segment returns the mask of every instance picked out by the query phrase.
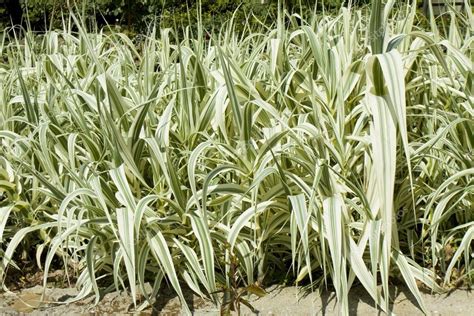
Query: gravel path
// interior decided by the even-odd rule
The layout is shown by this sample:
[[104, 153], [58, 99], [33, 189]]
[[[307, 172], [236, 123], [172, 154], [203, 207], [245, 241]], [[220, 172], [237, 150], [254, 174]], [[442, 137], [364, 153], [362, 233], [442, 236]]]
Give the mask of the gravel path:
[[[129, 314], [142, 315], [181, 315], [181, 307], [177, 298], [169, 291], [164, 291], [156, 301], [154, 310], [149, 308], [139, 313], [134, 313], [131, 298], [124, 293], [111, 293], [104, 296], [98, 305], [94, 306], [92, 298], [72, 304], [56, 303], [66, 301], [77, 293], [76, 289], [46, 289], [44, 301], [41, 302], [42, 287], [38, 286], [15, 293], [6, 293], [0, 294], [0, 315], [62, 315], [125, 315]], [[337, 315], [338, 311], [333, 293], [328, 292], [322, 295], [314, 293], [298, 299], [298, 290], [294, 287], [288, 287], [280, 288], [274, 287], [269, 289], [268, 295], [260, 299], [252, 300], [253, 306], [259, 311], [259, 315]], [[423, 294], [427, 308], [431, 315], [474, 315], [474, 293], [466, 291], [458, 290], [448, 295], [435, 295]], [[356, 288], [350, 291], [350, 314], [355, 315], [376, 315], [380, 312], [373, 307], [373, 303], [365, 291], [361, 288]], [[423, 315], [406, 288], [394, 288], [395, 300], [393, 310], [396, 315]], [[194, 315], [214, 315], [219, 314], [219, 310], [208, 302], [187, 292], [186, 298], [189, 305], [192, 301]], [[252, 315], [249, 309], [243, 307], [242, 311], [244, 315]]]

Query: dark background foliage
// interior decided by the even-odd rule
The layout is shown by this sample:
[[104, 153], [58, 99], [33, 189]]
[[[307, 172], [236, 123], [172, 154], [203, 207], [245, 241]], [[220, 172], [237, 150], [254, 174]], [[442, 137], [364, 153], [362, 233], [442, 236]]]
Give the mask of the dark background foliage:
[[[12, 23], [25, 25], [27, 21], [34, 30], [42, 30], [61, 26], [61, 17], [68, 13], [68, 6], [75, 6], [83, 15], [88, 17], [100, 26], [104, 26], [106, 23], [125, 27], [129, 30], [139, 31], [146, 23], [156, 19], [164, 26], [175, 26], [188, 25], [197, 14], [198, 0], [68, 0], [0, 0], [0, 25], [4, 27]], [[208, 29], [217, 27], [231, 16], [238, 9], [239, 18], [243, 19], [252, 15], [263, 22], [273, 19], [277, 10], [278, 0], [245, 0], [241, 1], [227, 0], [201, 0], [203, 25]], [[315, 0], [284, 0], [283, 5], [290, 11], [303, 8], [314, 8]], [[326, 9], [337, 9], [344, 1], [340, 0], [326, 0], [317, 2], [324, 5]], [[356, 0], [352, 2], [358, 5], [368, 3], [368, 0]]]

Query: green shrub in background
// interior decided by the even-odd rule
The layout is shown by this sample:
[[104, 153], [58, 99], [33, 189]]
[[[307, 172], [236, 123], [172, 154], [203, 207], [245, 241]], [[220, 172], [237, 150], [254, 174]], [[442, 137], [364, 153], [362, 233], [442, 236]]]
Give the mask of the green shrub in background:
[[[110, 21], [114, 21], [117, 19], [121, 19], [128, 12], [136, 12], [136, 15], [142, 14], [142, 8], [145, 1], [138, 1], [96, 0], [92, 1], [80, 0], [70, 1], [70, 7], [74, 6], [81, 10], [84, 16], [99, 18], [103, 15], [105, 17]], [[29, 21], [34, 26], [40, 27], [47, 21], [46, 25], [52, 22], [53, 26], [60, 23], [62, 14], [68, 11], [68, 6], [67, 1], [49, 0], [21, 0], [24, 13]]]
[[[79, 9], [84, 15], [98, 21], [100, 26], [106, 23], [113, 24], [119, 24], [138, 31], [149, 21], [159, 17], [160, 21], [165, 26], [189, 25], [189, 19], [196, 15], [197, 7], [201, 4], [203, 24], [204, 28], [213, 28], [229, 18], [239, 8], [240, 20], [244, 20], [247, 14], [252, 13], [258, 20], [265, 22], [275, 16], [279, 0], [252, 0], [237, 1], [229, 0], [203, 0], [199, 1], [193, 0], [184, 1], [180, 0], [136, 0], [132, 1], [118, 0], [70, 0], [69, 4]], [[34, 29], [61, 28], [61, 17], [68, 12], [68, 1], [58, 0], [0, 0], [0, 23], [6, 25], [10, 23], [10, 16], [14, 16], [17, 24], [21, 21], [21, 17], [28, 21]], [[316, 1], [302, 0], [288, 0], [280, 2], [290, 11], [301, 7], [312, 9], [315, 3], [319, 3], [320, 7], [324, 6], [329, 9], [339, 8], [345, 1], [340, 0]], [[362, 5], [370, 2], [366, 0], [353, 0], [354, 5]], [[22, 7], [23, 17], [20, 9], [10, 13], [9, 7]]]
[[[68, 13], [70, 7], [75, 7], [80, 10], [83, 15], [97, 19], [100, 23], [106, 21], [116, 23], [116, 22], [123, 23], [140, 22], [143, 16], [149, 14], [154, 13], [159, 4], [161, 4], [161, 0], [138, 0], [134, 1], [116, 0], [95, 0], [91, 1], [83, 0], [72, 0], [68, 1], [52, 0], [0, 0], [0, 21], [4, 24], [9, 22], [10, 16], [14, 16], [19, 21], [19, 14], [23, 19], [28, 21], [33, 28], [37, 29], [61, 26], [61, 18], [64, 13]], [[23, 10], [11, 12], [11, 8], [18, 6]]]
[[[80, 11], [83, 17], [88, 17], [92, 25], [98, 22], [99, 27], [107, 24], [117, 24], [125, 27], [130, 30], [140, 32], [145, 24], [158, 18], [160, 22], [167, 26], [175, 26], [188, 25], [190, 20], [197, 16], [197, 9], [200, 4], [203, 14], [203, 25], [211, 27], [228, 19], [240, 5], [243, 9], [241, 14], [243, 19], [243, 12], [249, 12], [254, 11], [260, 18], [264, 18], [270, 12], [275, 12], [277, 0], [262, 5], [260, 1], [251, 0], [243, 1], [239, 4], [237, 1], [227, 0], [180, 1], [176, 0], [137, 0], [133, 1], [115, 0], [96, 0], [92, 1], [82, 0], [70, 0], [68, 8], [68, 1], [50, 0], [0, 0], [0, 21], [4, 26], [10, 24], [10, 18], [14, 16], [14, 23], [20, 23], [21, 19], [28, 22], [33, 29], [39, 30], [53, 28], [62, 28], [62, 18], [73, 7]], [[21, 9], [17, 10], [10, 9], [15, 6]], [[288, 2], [289, 6], [293, 6], [292, 2]]]

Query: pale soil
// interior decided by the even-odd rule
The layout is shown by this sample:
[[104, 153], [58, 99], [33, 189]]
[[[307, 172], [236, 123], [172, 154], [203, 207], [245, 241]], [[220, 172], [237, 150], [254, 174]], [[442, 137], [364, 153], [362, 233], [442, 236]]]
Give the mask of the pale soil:
[[[140, 313], [133, 313], [133, 307], [130, 297], [123, 293], [113, 293], [105, 295], [98, 305], [94, 306], [92, 298], [79, 302], [70, 304], [58, 303], [72, 297], [78, 292], [74, 289], [46, 289], [44, 302], [40, 302], [42, 289], [39, 285], [19, 292], [0, 294], [0, 315], [118, 315], [132, 314], [139, 315], [181, 315], [181, 307], [177, 298], [169, 291], [164, 291], [157, 300], [153, 309], [149, 308]], [[314, 293], [298, 299], [298, 290], [294, 287], [273, 287], [265, 297], [258, 299], [251, 299], [253, 307], [259, 311], [259, 315], [339, 315], [333, 292], [328, 292], [322, 295]], [[428, 311], [433, 315], [474, 315], [474, 293], [463, 290], [456, 290], [450, 294], [438, 295], [423, 294]], [[368, 294], [361, 287], [351, 290], [349, 299], [350, 311], [351, 315], [384, 315], [375, 308]], [[423, 315], [406, 288], [393, 288], [395, 300], [393, 307], [393, 312], [398, 315]], [[187, 292], [186, 298], [189, 304], [193, 302], [192, 310], [195, 315], [214, 315], [219, 314], [219, 310], [210, 303]], [[242, 308], [242, 313], [247, 316], [252, 314], [248, 308]]]

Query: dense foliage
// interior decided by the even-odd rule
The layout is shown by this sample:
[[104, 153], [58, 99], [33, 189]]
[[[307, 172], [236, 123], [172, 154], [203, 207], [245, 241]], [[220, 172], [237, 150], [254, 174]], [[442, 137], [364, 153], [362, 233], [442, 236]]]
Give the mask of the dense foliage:
[[[322, 288], [329, 285], [335, 288], [343, 315], [348, 313], [348, 291], [354, 283], [361, 283], [384, 311], [390, 310], [389, 280], [399, 279], [406, 283], [424, 310], [417, 282], [436, 292], [473, 282], [474, 196], [474, 114], [472, 49], [474, 25], [470, 6], [462, 13], [450, 12], [443, 20], [450, 28], [439, 29], [433, 17], [428, 30], [419, 27], [416, 9], [408, 6], [391, 11], [376, 0], [371, 12], [342, 9], [338, 15], [304, 16], [278, 14], [274, 24], [250, 28], [245, 22], [241, 32], [234, 32], [241, 20], [229, 20], [219, 32], [205, 33], [200, 23], [195, 33], [185, 31], [178, 41], [172, 28], [152, 28], [138, 40], [113, 31], [90, 33], [76, 15], [64, 23], [64, 29], [43, 34], [6, 32], [0, 42], [0, 133], [0, 280], [23, 260], [34, 260], [47, 274], [54, 259], [63, 262], [81, 290], [77, 300], [91, 294], [100, 295], [115, 288], [128, 290], [135, 299], [140, 291], [148, 300], [136, 303], [137, 308], [144, 308], [168, 282], [186, 305], [181, 288], [185, 286], [217, 302], [216, 288], [231, 285], [230, 271], [235, 268], [240, 285], [288, 281]], [[146, 281], [153, 285], [151, 293], [145, 289]]]

